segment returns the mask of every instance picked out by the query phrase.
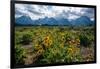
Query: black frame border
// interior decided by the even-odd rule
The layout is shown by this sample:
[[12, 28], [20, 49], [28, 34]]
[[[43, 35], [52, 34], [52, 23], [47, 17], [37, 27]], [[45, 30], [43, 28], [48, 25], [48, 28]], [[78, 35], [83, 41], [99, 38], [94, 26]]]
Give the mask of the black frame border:
[[[29, 1], [11, 1], [10, 4], [10, 68], [21, 68], [36, 67], [45, 67], [46, 65], [46, 67], [50, 66], [54, 66], [69, 65], [73, 65], [88, 64], [92, 64], [97, 62], [97, 51], [96, 53], [97, 49], [96, 50], [97, 42], [97, 31], [96, 33], [97, 29], [97, 25], [96, 27], [97, 20], [96, 16], [97, 17], [96, 13], [97, 11], [96, 12], [97, 8], [95, 5], [88, 5], [76, 4], [72, 4], [58, 3], [43, 2]], [[94, 59], [95, 57], [94, 61], [84, 62], [78, 62], [68, 63], [54, 64], [49, 64], [37, 65], [31, 64], [33, 65], [26, 65], [16, 66], [14, 65], [15, 61], [15, 57], [14, 52], [15, 51], [14, 48], [14, 43], [15, 45], [14, 41], [15, 37], [14, 39], [15, 32], [14, 34], [15, 30], [15, 4], [29, 4], [44, 5], [49, 5], [58, 6], [62, 6], [77, 7], [84, 7], [82, 8], [86, 7], [90, 8], [94, 8], [95, 12], [95, 31], [94, 29], [95, 33], [95, 36], [94, 34], [95, 38], [95, 42], [94, 55]]]

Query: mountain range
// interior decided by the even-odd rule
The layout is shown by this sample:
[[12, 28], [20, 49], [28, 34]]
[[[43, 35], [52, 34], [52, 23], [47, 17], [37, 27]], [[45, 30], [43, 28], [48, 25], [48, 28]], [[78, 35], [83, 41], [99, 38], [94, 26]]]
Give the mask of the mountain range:
[[85, 16], [82, 16], [74, 20], [64, 19], [66, 18], [61, 18], [57, 19], [52, 17], [50, 18], [47, 17], [38, 19], [37, 20], [33, 20], [28, 16], [22, 16], [20, 17], [15, 19], [16, 26], [17, 25], [63, 25], [72, 26], [70, 25], [77, 26], [83, 26], [94, 25], [94, 21], [92, 21], [89, 17]]

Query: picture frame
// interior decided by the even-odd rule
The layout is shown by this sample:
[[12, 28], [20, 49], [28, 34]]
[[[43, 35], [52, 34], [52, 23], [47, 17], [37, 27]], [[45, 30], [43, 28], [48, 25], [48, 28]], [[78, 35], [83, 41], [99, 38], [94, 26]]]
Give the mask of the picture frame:
[[[35, 2], [35, 1], [11, 1], [11, 22], [10, 23], [11, 23], [11, 28], [10, 29], [11, 29], [11, 34], [10, 37], [11, 37], [11, 66], [10, 66], [11, 68], [28, 68], [28, 67], [59, 66], [59, 65], [77, 65], [77, 64], [91, 64], [91, 63], [96, 63], [96, 6], [93, 5], [81, 5], [81, 4], [49, 3], [49, 2]], [[92, 8], [93, 12], [92, 11], [86, 10], [86, 12], [88, 12], [88, 14], [86, 14], [86, 15], [84, 14], [86, 17], [89, 13], [92, 13], [92, 14], [90, 14], [90, 17], [93, 14], [93, 17], [94, 19], [93, 19], [94, 21], [93, 22], [95, 23], [92, 25], [89, 24], [89, 26], [93, 26], [94, 27], [89, 29], [87, 28], [87, 29], [84, 29], [86, 31], [86, 30], [90, 30], [90, 32], [88, 31], [86, 33], [89, 32], [90, 33], [92, 28], [92, 31], [94, 35], [90, 34], [91, 35], [91, 40], [93, 39], [93, 41], [92, 42], [94, 46], [93, 49], [91, 51], [89, 50], [89, 52], [93, 51], [93, 53], [91, 53], [92, 54], [89, 59], [92, 57], [93, 58], [93, 60], [89, 60], [88, 62], [87, 60], [83, 61], [80, 60], [80, 62], [77, 61], [74, 62], [73, 60], [72, 62], [68, 62], [68, 61], [60, 63], [61, 62], [60, 59], [57, 58], [58, 59], [58, 62], [55, 63], [55, 62], [53, 63], [52, 62], [49, 64], [49, 62], [54, 60], [51, 60], [51, 57], [50, 57], [50, 61], [48, 61], [48, 63], [47, 63], [48, 58], [46, 58], [47, 59], [45, 62], [45, 63], [42, 62], [41, 64], [37, 64], [40, 63], [40, 61], [36, 62], [36, 64], [31, 63], [31, 64], [16, 64], [16, 59], [15, 59], [16, 57], [15, 57], [16, 49], [15, 46], [17, 46], [17, 45], [15, 45], [16, 44], [16, 40], [14, 39], [19, 38], [15, 36], [16, 35], [16, 30], [19, 31], [18, 29], [15, 28], [16, 26], [21, 26], [22, 27], [23, 25], [22, 24], [16, 24], [17, 21], [16, 21], [16, 18], [15, 15], [18, 14], [16, 13], [16, 4], [21, 4], [21, 5], [25, 5], [26, 4], [26, 5], [33, 5], [34, 6], [34, 5], [37, 5], [38, 6], [39, 5], [39, 6], [44, 6], [45, 7], [46, 6], [47, 7], [47, 6], [53, 6], [58, 8], [58, 7], [73, 7], [73, 8], [77, 8], [78, 7], [78, 8], [90, 8], [91, 9]], [[58, 26], [58, 25], [60, 26], [63, 27], [63, 26], [67, 26], [66, 24], [52, 24], [53, 25], [47, 24], [47, 23], [43, 24], [40, 22], [40, 24], [33, 24], [37, 26], [40, 26], [41, 23], [41, 26], [49, 26], [50, 25], [50, 26]], [[73, 28], [73, 29], [79, 30], [76, 27], [75, 25], [74, 26], [70, 26], [68, 29], [71, 28], [72, 29]], [[82, 40], [83, 41], [83, 46], [84, 46], [85, 41], [86, 41], [86, 44], [85, 45], [87, 45], [87, 43], [88, 41], [86, 41], [88, 37], [87, 38], [85, 36], [86, 40], [84, 41], [84, 39]], [[80, 16], [83, 13], [79, 14], [80, 12], [78, 12], [78, 14], [76, 14], [77, 12], [76, 12], [75, 15]], [[30, 11], [36, 13], [36, 14], [41, 14], [31, 10]], [[60, 29], [61, 31], [64, 30], [65, 31], [64, 29], [66, 28], [62, 28]], [[83, 29], [82, 27], [83, 25], [78, 27], [79, 28], [81, 29], [82, 28]], [[25, 42], [25, 40], [24, 41], [23, 43], [27, 44], [28, 41]], [[23, 23], [26, 22], [26, 20], [22, 20], [23, 21]], [[74, 15], [74, 13], [72, 13], [71, 11], [68, 11]], [[24, 13], [24, 12], [18, 13], [21, 14]], [[52, 20], [48, 22], [52, 23]], [[30, 24], [28, 26], [34, 26]], [[86, 47], [86, 51], [88, 49], [88, 47]], [[42, 60], [44, 60], [43, 56], [42, 56]], [[21, 32], [24, 32], [22, 30], [20, 30]], [[65, 16], [62, 13], [61, 15]], [[83, 20], [85, 22], [87, 23], [88, 22]], [[38, 30], [38, 28], [35, 29], [35, 30]], [[40, 16], [35, 18], [39, 18]], [[24, 28], [24, 30], [28, 28]], [[80, 43], [82, 44], [80, 39]], [[60, 43], [58, 43], [58, 47]], [[41, 30], [41, 29], [43, 30], [42, 28], [40, 29], [39, 30]], [[40, 34], [37, 36], [42, 35]], [[51, 7], [48, 7], [50, 9]], [[58, 10], [58, 11], [61, 11], [61, 10]], [[48, 16], [50, 13], [48, 13]], [[44, 15], [47, 15], [47, 14], [44, 14]], [[53, 16], [53, 15], [50, 15], [50, 16]], [[24, 26], [27, 26], [27, 25], [24, 25]], [[49, 31], [51, 28], [49, 28]], [[59, 36], [59, 35], [56, 35], [56, 36]], [[25, 39], [28, 37], [25, 37]], [[36, 40], [36, 39], [33, 39], [33, 40]], [[32, 41], [35, 44], [34, 41]], [[90, 44], [91, 44], [91, 41], [90, 41]], [[79, 46], [82, 46], [82, 45], [79, 45]], [[36, 37], [35, 35], [34, 38]], [[29, 9], [30, 7], [28, 7]], [[42, 7], [41, 9], [43, 9]], [[19, 20], [21, 22], [21, 20]], [[47, 29], [46, 27], [45, 29]], [[73, 37], [74, 35], [72, 35]], [[43, 38], [44, 40], [45, 38]], [[45, 44], [44, 46], [46, 46]], [[19, 59], [18, 57], [17, 59]], [[67, 60], [69, 60], [69, 58]], [[27, 6], [24, 6], [27, 7]], [[55, 11], [55, 10], [52, 10]], [[49, 17], [48, 17], [49, 20]], [[45, 22], [46, 20], [44, 21]], [[20, 41], [20, 40], [17, 40]], [[57, 42], [57, 41], [54, 41]], [[47, 55], [47, 54], [44, 54]], [[56, 58], [55, 58], [56, 61]], [[54, 15], [56, 14], [56, 13]], [[67, 13], [67, 14], [69, 14]], [[41, 20], [41, 21], [43, 21]], [[75, 26], [75, 28], [74, 27]], [[84, 31], [82, 30], [82, 31]], [[52, 37], [50, 36], [50, 37]], [[70, 38], [71, 39], [71, 37]], [[92, 37], [94, 37], [92, 38]], [[29, 40], [29, 41], [31, 41]], [[65, 44], [65, 45], [67, 45]], [[64, 54], [65, 55], [65, 53]], [[70, 57], [70, 58], [72, 58]], [[64, 59], [66, 59], [64, 58]], [[82, 59], [82, 60], [84, 60]], [[20, 8], [19, 8], [20, 9]], [[22, 10], [23, 10], [23, 9]], [[26, 10], [27, 11], [27, 10]], [[75, 10], [74, 11], [75, 11]], [[41, 11], [42, 12], [42, 11]], [[25, 12], [26, 13], [26, 12]], [[45, 12], [44, 12], [45, 13]], [[63, 12], [64, 13], [64, 12]], [[84, 12], [83, 12], [84, 13]], [[26, 14], [25, 14], [26, 15]], [[79, 15], [78, 14], [79, 14]], [[25, 19], [25, 18], [24, 18]], [[62, 21], [63, 22], [63, 21]], [[85, 26], [84, 26], [85, 27]], [[51, 33], [50, 33], [51, 34]], [[53, 33], [54, 34], [54, 33]], [[28, 35], [27, 35], [28, 36]], [[44, 35], [43, 35], [44, 36]], [[42, 37], [41, 37], [42, 38]], [[38, 38], [39, 39], [39, 38]], [[72, 38], [73, 39], [73, 38]], [[54, 40], [54, 39], [53, 39]], [[60, 39], [59, 39], [60, 40]], [[76, 41], [76, 40], [75, 40]], [[48, 49], [48, 48], [47, 48]], [[58, 48], [57, 48], [58, 49]], [[76, 48], [77, 49], [77, 48]], [[80, 49], [80, 48], [79, 48]], [[85, 48], [84, 48], [85, 49]], [[90, 48], [89, 48], [90, 49]], [[51, 49], [52, 50], [52, 49]], [[61, 52], [62, 53], [62, 52]], [[42, 54], [43, 55], [43, 54]], [[89, 54], [90, 55], [90, 54]], [[54, 56], [54, 55], [53, 55]], [[18, 56], [19, 57], [19, 56]], [[27, 57], [27, 56], [26, 57]], [[65, 57], [65, 56], [64, 56]], [[68, 57], [68, 56], [67, 56]], [[74, 59], [74, 58], [73, 59]], [[34, 60], [34, 59], [33, 60]], [[38, 59], [37, 59], [38, 60]], [[19, 61], [20, 61], [20, 60]], [[65, 60], [64, 61], [65, 61]]]

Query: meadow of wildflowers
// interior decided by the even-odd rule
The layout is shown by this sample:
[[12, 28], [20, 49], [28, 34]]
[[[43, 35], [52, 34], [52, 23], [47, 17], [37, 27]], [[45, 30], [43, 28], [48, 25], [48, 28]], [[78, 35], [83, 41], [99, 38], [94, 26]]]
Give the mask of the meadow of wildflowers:
[[61, 27], [57, 26], [33, 26], [31, 27], [15, 27], [15, 56], [16, 64], [27, 64], [25, 65], [34, 64], [47, 64], [62, 63], [66, 63], [79, 62], [94, 61], [94, 40], [95, 42], [94, 33], [94, 28], [92, 27], [76, 28], [71, 29], [70, 27], [64, 26]]

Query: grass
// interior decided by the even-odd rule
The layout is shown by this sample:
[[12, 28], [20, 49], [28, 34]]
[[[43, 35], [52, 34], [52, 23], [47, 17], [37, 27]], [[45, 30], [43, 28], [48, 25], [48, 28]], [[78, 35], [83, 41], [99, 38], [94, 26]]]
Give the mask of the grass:
[[[27, 64], [25, 65], [34, 64], [45, 64], [62, 63], [66, 63], [79, 62], [90, 61], [94, 61], [94, 43], [95, 39], [94, 32], [94, 27], [75, 27], [73, 28], [65, 26], [60, 26], [62, 27], [58, 26], [21, 26], [17, 27], [16, 25], [15, 30], [15, 49], [17, 53], [16, 52], [15, 55], [18, 59], [16, 59], [17, 64]], [[23, 57], [18, 58], [24, 51]], [[18, 49], [23, 52], [19, 53], [17, 51]], [[16, 48], [17, 46], [21, 46], [17, 48], [16, 50]], [[23, 63], [20, 62], [22, 61]]]

